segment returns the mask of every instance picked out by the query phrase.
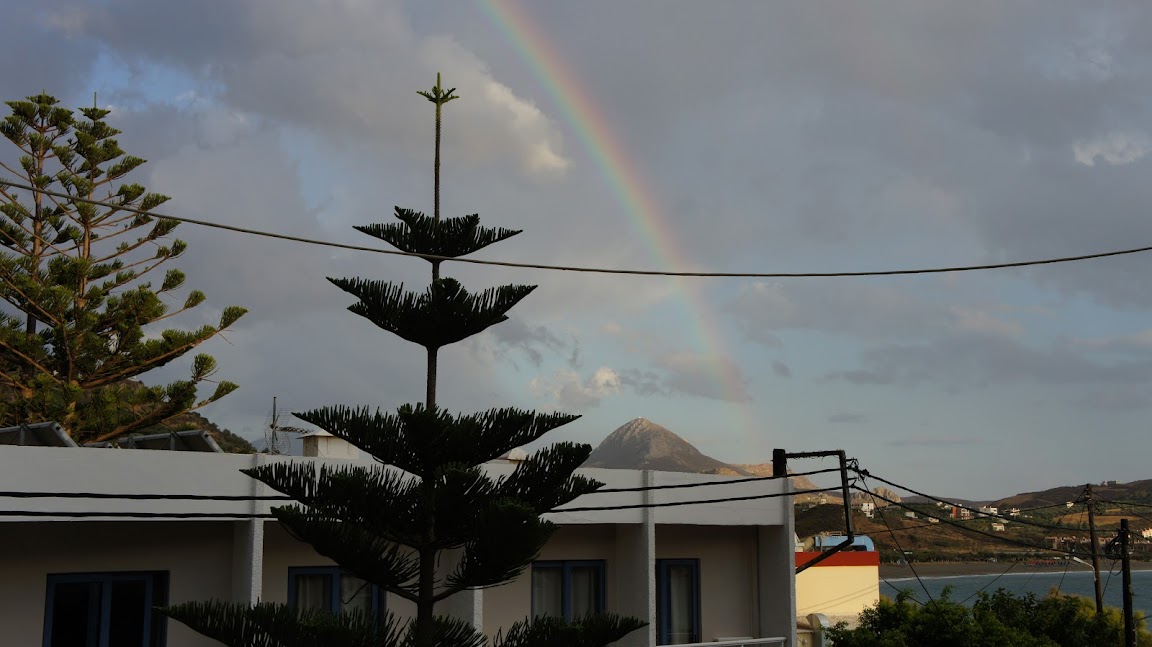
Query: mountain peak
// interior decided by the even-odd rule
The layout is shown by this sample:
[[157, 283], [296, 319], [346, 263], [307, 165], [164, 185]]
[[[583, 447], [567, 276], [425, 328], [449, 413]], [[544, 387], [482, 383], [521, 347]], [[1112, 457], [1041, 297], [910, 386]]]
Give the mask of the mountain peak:
[[638, 417], [616, 429], [593, 451], [584, 466], [618, 469], [646, 469], [681, 472], [708, 473], [720, 473], [724, 470], [733, 470], [731, 466], [703, 454], [688, 442], [666, 428], [642, 417]]

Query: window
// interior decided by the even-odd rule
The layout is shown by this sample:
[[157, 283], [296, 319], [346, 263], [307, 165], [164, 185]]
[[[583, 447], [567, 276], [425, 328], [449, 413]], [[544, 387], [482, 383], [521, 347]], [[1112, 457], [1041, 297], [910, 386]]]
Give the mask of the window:
[[159, 647], [165, 644], [166, 618], [153, 609], [167, 604], [168, 572], [124, 572], [112, 573], [58, 574], [47, 576], [45, 625], [43, 646], [48, 647]]
[[656, 561], [657, 575], [657, 622], [658, 642], [662, 645], [693, 643], [701, 641], [700, 633], [699, 559], [660, 559]]
[[604, 610], [604, 562], [600, 560], [587, 561], [539, 561], [533, 563], [531, 576], [532, 600], [532, 616], [555, 616], [570, 620]]
[[385, 592], [378, 587], [342, 570], [338, 567], [325, 567], [289, 568], [289, 605], [299, 610], [316, 610], [331, 613], [359, 612], [374, 618], [382, 618], [385, 607]]

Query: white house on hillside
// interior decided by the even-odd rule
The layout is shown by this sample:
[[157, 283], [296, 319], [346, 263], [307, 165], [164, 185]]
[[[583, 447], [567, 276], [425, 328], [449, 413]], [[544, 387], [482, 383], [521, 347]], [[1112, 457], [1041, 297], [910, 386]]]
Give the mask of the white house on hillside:
[[[350, 459], [115, 449], [8, 446], [0, 446], [0, 578], [0, 623], [4, 644], [25, 647], [204, 647], [217, 644], [150, 612], [151, 606], [195, 600], [273, 601], [338, 611], [343, 608], [388, 609], [404, 619], [412, 613], [403, 602], [365, 585], [290, 536], [274, 520], [235, 517], [265, 514], [274, 502], [246, 498], [277, 494], [238, 470], [278, 460], [346, 464]], [[459, 595], [447, 601], [442, 612], [464, 618], [491, 634], [514, 621], [539, 614], [573, 615], [596, 608], [646, 618], [651, 624], [620, 644], [640, 647], [743, 638], [726, 644], [796, 644], [794, 533], [789, 497], [663, 507], [679, 501], [785, 494], [789, 484], [783, 479], [680, 489], [648, 489], [585, 496], [568, 507], [660, 506], [550, 514], [560, 528], [531, 569], [507, 585]], [[594, 469], [581, 471], [618, 489], [725, 481], [732, 477], [644, 471]], [[233, 499], [179, 500], [164, 497], [191, 494]], [[510, 473], [514, 464], [489, 464], [490, 474]], [[19, 493], [86, 494], [91, 496], [19, 497]]]

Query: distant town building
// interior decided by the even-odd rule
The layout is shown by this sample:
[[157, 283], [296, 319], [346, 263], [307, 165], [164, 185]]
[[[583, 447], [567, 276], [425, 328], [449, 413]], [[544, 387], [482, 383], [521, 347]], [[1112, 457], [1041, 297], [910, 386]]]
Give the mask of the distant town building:
[[1016, 517], [1020, 516], [1021, 512], [1022, 511], [1018, 508], [1011, 508], [1008, 513], [1010, 517]]
[[1005, 524], [1003, 523], [995, 522], [990, 525], [993, 532], [1005, 532]]
[[875, 503], [870, 501], [861, 502], [858, 506], [858, 509], [868, 518], [874, 518], [875, 510]]
[[904, 513], [905, 518], [916, 519], [916, 513], [912, 511], [908, 511]]
[[1141, 536], [1146, 539], [1152, 539], [1152, 528], [1148, 528], [1140, 531]]
[[998, 508], [993, 506], [980, 506], [979, 511], [980, 516], [998, 516], [999, 512]]
[[1116, 486], [1117, 482], [1116, 480], [1105, 480], [1100, 483], [1101, 488], [1102, 487]]

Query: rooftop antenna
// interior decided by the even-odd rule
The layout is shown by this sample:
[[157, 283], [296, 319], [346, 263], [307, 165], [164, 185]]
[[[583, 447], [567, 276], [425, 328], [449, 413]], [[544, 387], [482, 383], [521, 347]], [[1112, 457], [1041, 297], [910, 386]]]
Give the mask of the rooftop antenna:
[[287, 433], [304, 433], [309, 430], [281, 424], [280, 413], [277, 409], [277, 399], [274, 395], [271, 413], [265, 422], [265, 448], [264, 453], [275, 455], [287, 455], [291, 448], [291, 439]]

